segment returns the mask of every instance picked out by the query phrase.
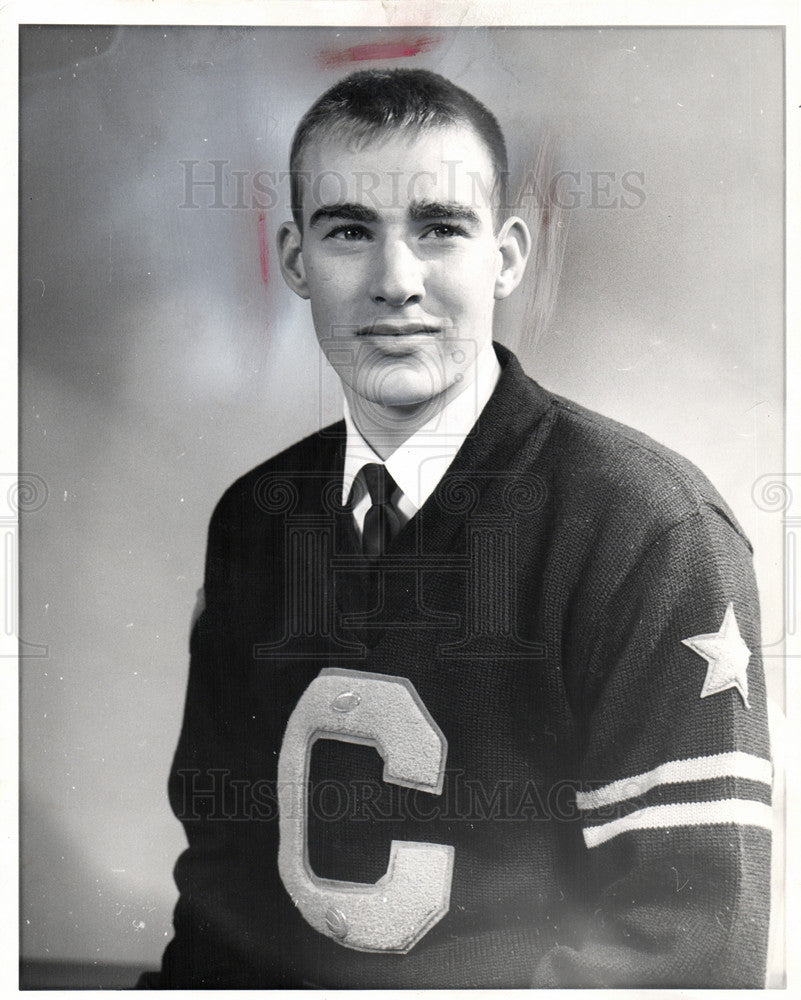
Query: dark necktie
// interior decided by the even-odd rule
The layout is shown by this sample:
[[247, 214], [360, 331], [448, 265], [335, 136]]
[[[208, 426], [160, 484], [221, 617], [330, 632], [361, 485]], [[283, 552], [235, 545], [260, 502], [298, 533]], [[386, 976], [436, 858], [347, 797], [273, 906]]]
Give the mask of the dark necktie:
[[364, 466], [361, 471], [372, 503], [365, 516], [362, 537], [362, 550], [365, 555], [372, 558], [384, 554], [392, 538], [398, 533], [400, 526], [398, 514], [391, 502], [392, 495], [396, 488], [396, 484], [383, 464], [372, 463]]

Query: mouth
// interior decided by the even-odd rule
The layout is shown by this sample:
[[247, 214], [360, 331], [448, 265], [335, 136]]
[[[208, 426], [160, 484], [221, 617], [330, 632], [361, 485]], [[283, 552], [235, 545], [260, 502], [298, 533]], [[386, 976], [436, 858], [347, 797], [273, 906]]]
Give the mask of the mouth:
[[399, 322], [384, 321], [375, 323], [357, 330], [357, 337], [404, 337], [426, 335], [434, 335], [441, 332], [441, 328], [424, 323], [411, 321]]

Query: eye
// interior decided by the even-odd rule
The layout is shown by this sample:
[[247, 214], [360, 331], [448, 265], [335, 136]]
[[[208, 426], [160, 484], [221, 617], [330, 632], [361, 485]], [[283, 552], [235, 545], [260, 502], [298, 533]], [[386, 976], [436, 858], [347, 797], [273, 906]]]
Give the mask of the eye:
[[468, 235], [467, 231], [462, 226], [455, 224], [443, 222], [434, 224], [426, 228], [423, 233], [423, 237], [430, 237], [434, 239], [448, 239]]
[[363, 226], [356, 224], [346, 224], [335, 228], [324, 238], [350, 242], [356, 242], [371, 239], [371, 234]]

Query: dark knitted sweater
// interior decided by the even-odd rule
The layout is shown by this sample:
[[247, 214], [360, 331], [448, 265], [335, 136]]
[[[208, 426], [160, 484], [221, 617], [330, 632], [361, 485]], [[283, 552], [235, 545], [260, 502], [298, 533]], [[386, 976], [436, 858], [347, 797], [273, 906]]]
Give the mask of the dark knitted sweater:
[[[244, 476], [225, 492], [211, 520], [206, 566], [204, 610], [194, 628], [185, 718], [170, 780], [170, 799], [190, 842], [175, 868], [180, 899], [157, 987], [762, 986], [769, 906], [770, 774], [758, 609], [749, 544], [719, 495], [691, 464], [638, 433], [548, 393], [525, 376], [513, 355], [498, 346], [503, 372], [497, 388], [438, 488], [377, 563], [362, 558], [349, 508], [339, 505], [345, 434], [342, 422], [308, 438]], [[355, 929], [363, 899], [400, 880], [391, 859], [392, 841], [437, 846], [453, 868], [441, 911], [394, 952], [381, 945], [403, 915], [390, 907], [360, 945]], [[373, 710], [411, 762], [442, 747], [438, 784], [393, 779], [385, 768], [391, 738], [344, 738], [330, 727]], [[279, 802], [285, 812], [282, 851], [296, 851], [310, 888], [294, 905], [278, 867]], [[298, 737], [313, 692], [342, 679], [325, 721]], [[384, 691], [417, 703], [428, 720], [418, 732]], [[424, 860], [406, 895], [431, 891], [439, 875]], [[295, 780], [288, 800], [277, 786], [279, 754]], [[310, 924], [316, 892], [328, 894], [321, 927]], [[287, 813], [296, 806], [308, 814], [294, 829]]]

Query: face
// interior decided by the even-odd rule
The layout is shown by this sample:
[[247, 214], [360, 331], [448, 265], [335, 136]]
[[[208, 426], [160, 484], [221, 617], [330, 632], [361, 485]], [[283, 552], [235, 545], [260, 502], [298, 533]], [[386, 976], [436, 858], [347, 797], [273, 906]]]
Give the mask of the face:
[[341, 140], [313, 141], [303, 156], [303, 168], [310, 180], [304, 190], [302, 234], [289, 222], [278, 235], [284, 275], [293, 289], [310, 300], [314, 325], [320, 345], [341, 378], [349, 400], [356, 397], [385, 408], [427, 406], [435, 411], [473, 381], [475, 356], [491, 339], [494, 301], [507, 295], [521, 279], [529, 238], [521, 219], [508, 219], [496, 234], [490, 197], [494, 175], [489, 153], [470, 129], [453, 127], [413, 136], [393, 135], [378, 137], [359, 147]]

